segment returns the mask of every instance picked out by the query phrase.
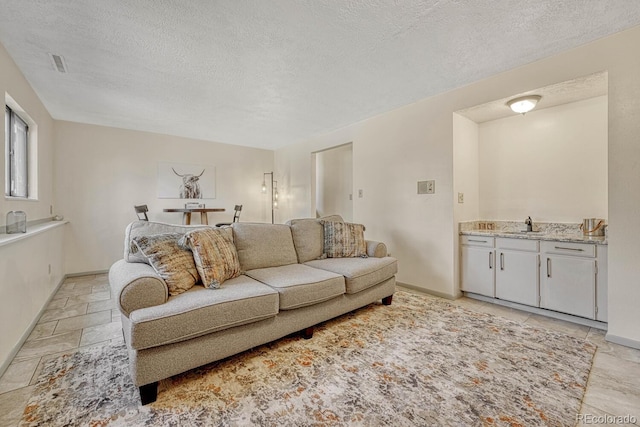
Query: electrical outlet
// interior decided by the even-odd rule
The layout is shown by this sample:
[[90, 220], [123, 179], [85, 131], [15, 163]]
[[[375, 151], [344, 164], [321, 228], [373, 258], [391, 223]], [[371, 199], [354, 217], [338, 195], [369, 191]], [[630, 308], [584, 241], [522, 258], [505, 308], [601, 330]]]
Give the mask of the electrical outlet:
[[363, 198], [363, 191], [364, 190], [360, 189], [358, 191], [358, 196], [359, 198]]
[[464, 193], [460, 193], [459, 191], [458, 196], [458, 202], [459, 204], [463, 204], [464, 202]]
[[352, 201], [353, 199], [353, 194], [349, 194], [349, 200]]

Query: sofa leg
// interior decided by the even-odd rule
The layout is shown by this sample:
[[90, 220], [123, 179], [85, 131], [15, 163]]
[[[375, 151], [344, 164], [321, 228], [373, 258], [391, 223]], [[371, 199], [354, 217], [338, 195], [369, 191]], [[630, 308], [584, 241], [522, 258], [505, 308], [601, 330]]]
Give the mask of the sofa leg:
[[302, 331], [302, 335], [304, 339], [311, 339], [313, 336], [314, 331], [314, 327], [313, 326], [307, 328]]
[[139, 387], [139, 391], [142, 405], [147, 405], [147, 404], [155, 402], [157, 398], [158, 382], [153, 383], [144, 385]]
[[391, 305], [393, 296], [393, 294], [382, 299], [382, 304], [385, 305]]

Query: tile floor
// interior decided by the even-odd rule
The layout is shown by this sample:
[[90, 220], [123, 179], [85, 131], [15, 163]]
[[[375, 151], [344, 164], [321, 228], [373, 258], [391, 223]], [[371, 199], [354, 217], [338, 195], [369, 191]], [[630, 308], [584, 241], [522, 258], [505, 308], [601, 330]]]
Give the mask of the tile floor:
[[[68, 278], [60, 288], [30, 335], [0, 380], [0, 426], [17, 426], [44, 362], [51, 358], [85, 347], [109, 341], [122, 341], [120, 317], [115, 307], [115, 302], [111, 297], [106, 274]], [[505, 317], [515, 321], [559, 331], [588, 340], [598, 346], [582, 407], [582, 414], [619, 416], [632, 415], [636, 417], [636, 425], [640, 427], [640, 351], [606, 342], [603, 331], [579, 325], [467, 298], [462, 298], [452, 302], [468, 309]], [[595, 425], [579, 422], [578, 426]]]

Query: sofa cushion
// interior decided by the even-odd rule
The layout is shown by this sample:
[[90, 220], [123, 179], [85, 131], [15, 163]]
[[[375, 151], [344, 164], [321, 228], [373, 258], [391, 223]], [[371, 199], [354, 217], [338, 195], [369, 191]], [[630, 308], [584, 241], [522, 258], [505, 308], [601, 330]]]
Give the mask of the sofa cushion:
[[391, 277], [397, 273], [397, 259], [390, 257], [382, 258], [338, 258], [308, 261], [305, 265], [343, 275], [346, 280], [346, 294], [353, 294], [377, 284]]
[[364, 226], [360, 224], [356, 224], [332, 221], [321, 221], [324, 233], [324, 244], [323, 252], [329, 258], [352, 257], [367, 257], [367, 246], [364, 237]]
[[217, 289], [225, 280], [234, 278], [240, 275], [240, 266], [237, 253], [231, 236], [227, 233], [224, 228], [210, 228], [190, 231], [184, 235], [179, 244], [189, 247], [193, 253], [193, 258], [201, 280], [203, 285], [208, 288]]
[[280, 310], [288, 310], [310, 305], [330, 299], [345, 293], [344, 277], [341, 275], [313, 268], [300, 264], [251, 270], [244, 273], [249, 276], [268, 285], [279, 292]]
[[234, 241], [242, 270], [246, 271], [261, 268], [282, 266], [297, 263], [297, 255], [294, 246], [290, 226], [279, 224], [245, 223], [234, 223], [232, 227], [233, 231]]
[[213, 291], [197, 285], [185, 293], [172, 297], [164, 304], [133, 311], [129, 317], [131, 323], [130, 334], [130, 345], [137, 350], [178, 342], [217, 331], [273, 317], [278, 313], [278, 293], [268, 286], [243, 275], [228, 280], [218, 289]]
[[303, 263], [315, 259], [323, 258], [324, 236], [323, 226], [320, 220], [340, 222], [344, 222], [340, 215], [333, 215], [320, 218], [306, 218], [289, 220], [286, 224], [291, 227], [292, 235], [299, 263]]
[[133, 239], [133, 243], [148, 260], [152, 267], [165, 282], [168, 288], [170, 295], [177, 295], [184, 292], [194, 286], [199, 279], [198, 272], [194, 263], [194, 259], [191, 251], [180, 246], [177, 241], [183, 236], [178, 233], [165, 233], [156, 235], [142, 236], [138, 236]]
[[307, 219], [295, 219], [288, 222], [290, 225], [295, 248], [298, 258], [299, 263], [321, 258], [323, 254], [323, 226], [317, 219], [309, 218]]
[[183, 226], [172, 224], [139, 220], [133, 222], [128, 225], [125, 231], [124, 252], [124, 259], [128, 262], [140, 262], [150, 264], [147, 259], [132, 242], [133, 239], [138, 236], [144, 236], [168, 233], [178, 233], [183, 234], [194, 229], [204, 228], [200, 225], [192, 226]]

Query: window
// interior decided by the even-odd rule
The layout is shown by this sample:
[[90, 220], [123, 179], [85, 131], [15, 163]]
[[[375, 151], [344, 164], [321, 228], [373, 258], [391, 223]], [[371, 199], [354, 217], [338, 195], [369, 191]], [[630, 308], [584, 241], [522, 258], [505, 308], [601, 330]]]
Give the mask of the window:
[[29, 138], [29, 128], [26, 122], [21, 118], [10, 108], [6, 106], [5, 112], [6, 170], [6, 182], [5, 195], [12, 197], [28, 198], [30, 196], [28, 182], [29, 172], [28, 168], [29, 160], [29, 148], [28, 144]]

